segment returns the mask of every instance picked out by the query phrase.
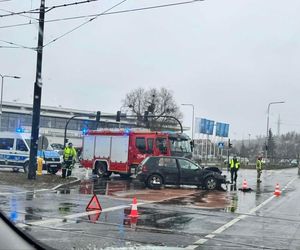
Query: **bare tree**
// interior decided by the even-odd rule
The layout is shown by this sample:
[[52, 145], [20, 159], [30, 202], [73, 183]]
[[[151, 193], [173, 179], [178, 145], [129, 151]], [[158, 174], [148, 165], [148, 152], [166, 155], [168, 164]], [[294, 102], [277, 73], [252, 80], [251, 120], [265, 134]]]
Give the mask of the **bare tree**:
[[[138, 88], [128, 93], [123, 101], [123, 106], [127, 108], [128, 111], [137, 116], [137, 118], [139, 125], [143, 124], [152, 129], [158, 130], [172, 126], [177, 125], [176, 121], [172, 119], [164, 117], [162, 116], [173, 116], [178, 119], [182, 119], [182, 114], [179, 108], [174, 99], [173, 93], [169, 90], [165, 88], [157, 89], [154, 88], [147, 90], [143, 88]], [[144, 119], [145, 112], [156, 117], [154, 118], [149, 117], [148, 121]]]

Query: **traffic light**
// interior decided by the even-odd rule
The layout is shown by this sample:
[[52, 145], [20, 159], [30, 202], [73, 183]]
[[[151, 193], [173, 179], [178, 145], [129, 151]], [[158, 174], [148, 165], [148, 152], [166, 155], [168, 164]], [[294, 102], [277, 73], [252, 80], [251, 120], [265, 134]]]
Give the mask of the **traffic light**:
[[117, 111], [116, 120], [118, 122], [120, 122], [121, 118], [121, 111]]
[[99, 111], [97, 111], [96, 116], [96, 122], [99, 123], [100, 122], [101, 112]]
[[148, 122], [148, 119], [149, 111], [145, 111], [144, 114], [144, 122]]
[[230, 138], [228, 141], [228, 148], [232, 148], [233, 144], [232, 146], [232, 143], [230, 143]]

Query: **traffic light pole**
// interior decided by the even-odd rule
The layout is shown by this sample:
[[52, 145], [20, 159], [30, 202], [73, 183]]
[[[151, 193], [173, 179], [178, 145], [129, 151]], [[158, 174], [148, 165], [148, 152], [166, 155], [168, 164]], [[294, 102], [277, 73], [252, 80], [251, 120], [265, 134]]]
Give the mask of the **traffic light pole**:
[[67, 140], [66, 135], [67, 137], [67, 129], [70, 122], [72, 120], [77, 117], [78, 119], [78, 117], [83, 118], [87, 117], [90, 118], [94, 118], [95, 116], [96, 120], [96, 130], [98, 126], [98, 124], [100, 121], [101, 112], [99, 111], [97, 111], [96, 115], [92, 115], [92, 114], [87, 116], [77, 115], [75, 115], [69, 118], [66, 123], [64, 133], [64, 149], [66, 146]]
[[[147, 118], [169, 118], [173, 119], [178, 123], [180, 127], [181, 133], [183, 133], [183, 128], [181, 122], [176, 117], [172, 116], [165, 115], [161, 116], [149, 115], [151, 116], [147, 116]], [[135, 115], [130, 115], [125, 117], [133, 117], [131, 118], [135, 117], [139, 117]]]
[[79, 115], [75, 115], [73, 116], [67, 120], [65, 127], [64, 134], [64, 149], [66, 147], [67, 139], [66, 138], [67, 132], [67, 128], [70, 121], [77, 117], [82, 117]]
[[43, 45], [44, 30], [45, 8], [45, 0], [41, 0], [40, 10], [39, 17], [38, 43], [37, 52], [36, 77], [34, 87], [33, 103], [32, 126], [31, 133], [30, 154], [28, 172], [28, 179], [36, 179], [37, 157], [39, 132], [40, 116], [41, 97], [42, 93], [42, 67]]

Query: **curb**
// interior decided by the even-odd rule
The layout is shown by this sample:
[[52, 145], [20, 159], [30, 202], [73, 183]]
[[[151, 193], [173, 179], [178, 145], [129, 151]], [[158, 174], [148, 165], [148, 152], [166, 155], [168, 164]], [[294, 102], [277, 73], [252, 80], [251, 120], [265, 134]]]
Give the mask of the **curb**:
[[75, 176], [76, 180], [66, 183], [62, 184], [60, 184], [50, 189], [54, 191], [62, 187], [69, 186], [80, 182], [82, 180], [77, 177], [76, 178]]

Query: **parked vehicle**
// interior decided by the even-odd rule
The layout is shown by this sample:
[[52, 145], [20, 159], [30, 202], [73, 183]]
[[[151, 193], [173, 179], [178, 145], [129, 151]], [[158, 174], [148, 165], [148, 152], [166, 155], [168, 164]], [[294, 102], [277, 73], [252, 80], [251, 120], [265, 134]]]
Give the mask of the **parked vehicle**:
[[226, 183], [226, 176], [221, 175], [221, 170], [216, 167], [202, 168], [194, 162], [188, 159], [180, 157], [156, 156], [147, 157], [139, 166], [137, 173], [137, 179], [146, 184], [150, 188], [159, 188], [166, 184], [181, 185], [195, 185], [206, 189], [211, 190], [219, 188], [221, 184]]
[[299, 163], [298, 159], [294, 159], [290, 161], [290, 165], [294, 167], [296, 167], [300, 164]]
[[279, 165], [284, 166], [289, 166], [290, 164], [290, 160], [288, 159], [282, 159], [279, 161]]
[[[0, 137], [0, 167], [7, 168], [12, 168], [12, 170], [16, 172], [23, 168], [25, 174], [28, 170], [29, 161], [30, 141], [30, 134], [13, 132], [1, 132]], [[43, 158], [43, 170], [47, 170], [50, 173], [54, 174], [61, 168], [61, 164], [60, 155], [56, 152], [52, 150], [46, 150], [42, 149], [38, 151], [38, 156]]]
[[107, 177], [111, 175], [111, 173], [118, 173], [122, 177], [128, 177], [131, 175], [136, 173], [137, 166], [147, 157], [152, 155], [159, 156], [163, 155], [170, 156], [174, 153], [174, 154], [182, 156], [191, 155], [190, 139], [189, 141], [187, 136], [178, 136], [172, 133], [171, 140], [170, 136], [171, 134], [166, 132], [158, 132], [146, 130], [124, 129], [118, 130], [111, 130], [89, 131], [83, 138], [81, 161], [82, 166], [93, 169], [94, 174], [96, 174], [100, 177]]

